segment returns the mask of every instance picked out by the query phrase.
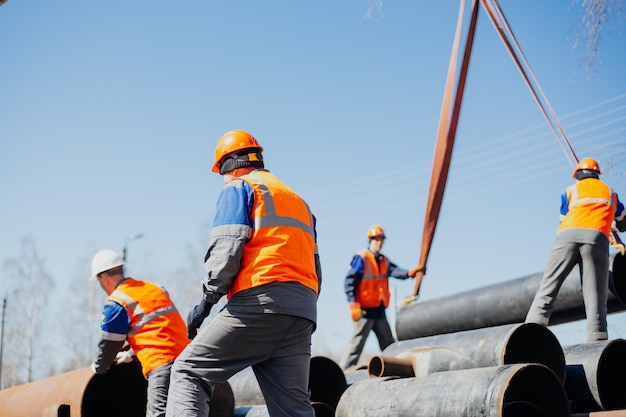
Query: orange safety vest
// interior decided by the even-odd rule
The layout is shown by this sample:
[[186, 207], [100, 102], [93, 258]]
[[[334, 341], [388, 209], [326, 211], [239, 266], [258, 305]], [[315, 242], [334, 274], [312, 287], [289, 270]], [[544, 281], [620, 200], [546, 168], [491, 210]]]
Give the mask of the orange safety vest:
[[356, 299], [363, 308], [379, 307], [382, 301], [385, 308], [389, 306], [390, 295], [388, 283], [388, 259], [380, 254], [380, 268], [378, 265], [375, 256], [368, 250], [357, 251], [363, 260], [363, 276], [358, 286], [356, 294]]
[[313, 216], [307, 204], [292, 190], [267, 170], [256, 170], [239, 178], [248, 183], [254, 189], [254, 202], [251, 218], [254, 225], [251, 237], [244, 247], [242, 266], [227, 296], [231, 297], [236, 293], [250, 288], [274, 282], [283, 282], [296, 281], [318, 293], [318, 282], [315, 267], [315, 255], [317, 251]]
[[599, 179], [591, 178], [579, 181], [571, 186], [567, 187], [568, 205], [568, 212], [562, 219], [557, 232], [571, 228], [581, 228], [597, 230], [606, 235], [609, 240], [612, 226], [617, 206], [617, 197], [611, 188]]
[[143, 373], [145, 378], [153, 370], [174, 360], [187, 345], [190, 341], [187, 336], [186, 324], [165, 290], [154, 284], [129, 278], [118, 285], [108, 298], [122, 305], [128, 313], [130, 321], [127, 340], [141, 364]]

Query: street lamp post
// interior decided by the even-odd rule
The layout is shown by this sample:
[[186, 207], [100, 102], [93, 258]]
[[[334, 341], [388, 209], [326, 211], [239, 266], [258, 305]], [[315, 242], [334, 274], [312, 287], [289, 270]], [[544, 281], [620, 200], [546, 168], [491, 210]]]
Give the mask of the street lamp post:
[[122, 260], [125, 262], [127, 258], [128, 245], [130, 241], [138, 239], [143, 237], [143, 233], [136, 233], [131, 235], [130, 235], [125, 239], [125, 243], [122, 252]]

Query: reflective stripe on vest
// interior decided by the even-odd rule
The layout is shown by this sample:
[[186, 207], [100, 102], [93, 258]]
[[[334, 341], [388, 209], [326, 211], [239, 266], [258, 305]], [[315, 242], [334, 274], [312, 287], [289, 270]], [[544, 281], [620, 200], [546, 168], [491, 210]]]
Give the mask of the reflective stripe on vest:
[[318, 293], [318, 285], [315, 267], [315, 255], [317, 251], [313, 216], [308, 206], [297, 194], [268, 171], [258, 170], [239, 178], [248, 183], [254, 190], [254, 204], [252, 211], [253, 230], [249, 240], [245, 245], [241, 269], [228, 294], [229, 298], [240, 291], [272, 282], [281, 282], [296, 281]]
[[382, 255], [380, 255], [380, 268], [375, 257], [369, 250], [362, 250], [358, 252], [363, 261], [363, 276], [358, 286], [357, 290], [356, 299], [363, 308], [379, 307], [382, 303], [385, 308], [389, 306], [390, 295], [388, 285], [388, 260]]
[[146, 378], [150, 371], [174, 360], [189, 342], [185, 323], [165, 290], [152, 283], [130, 279], [125, 279], [107, 298], [120, 304], [126, 309], [130, 319], [128, 335], [128, 342], [132, 348], [141, 364], [143, 373]]
[[580, 228], [597, 230], [605, 234], [609, 240], [617, 204], [615, 194], [608, 185], [597, 179], [584, 179], [567, 188], [568, 202], [568, 211], [561, 221], [558, 231], [573, 228]]

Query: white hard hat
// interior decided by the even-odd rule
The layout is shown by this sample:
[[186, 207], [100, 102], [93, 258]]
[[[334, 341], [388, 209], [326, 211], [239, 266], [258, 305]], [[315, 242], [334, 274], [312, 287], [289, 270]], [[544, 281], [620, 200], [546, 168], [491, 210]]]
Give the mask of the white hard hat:
[[89, 280], [96, 280], [98, 275], [103, 272], [107, 271], [116, 267], [124, 265], [124, 263], [120, 255], [112, 250], [106, 249], [100, 251], [94, 255], [91, 265], [91, 272], [92, 274]]

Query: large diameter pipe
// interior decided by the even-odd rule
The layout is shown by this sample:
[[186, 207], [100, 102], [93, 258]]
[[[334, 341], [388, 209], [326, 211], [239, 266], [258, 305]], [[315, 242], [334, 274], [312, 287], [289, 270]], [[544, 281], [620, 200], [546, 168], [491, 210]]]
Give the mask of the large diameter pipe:
[[[311, 395], [311, 401], [314, 403], [326, 404], [334, 408], [339, 400], [340, 397], [347, 387], [347, 384], [344, 372], [333, 360], [322, 356], [311, 357], [310, 363], [309, 388]], [[265, 405], [265, 400], [257, 381], [252, 368], [248, 367], [231, 377], [229, 382], [234, 394], [234, 398], [235, 406], [244, 406]]]
[[523, 363], [536, 363], [544, 365], [551, 369], [561, 381], [565, 377], [565, 360], [563, 350], [556, 336], [546, 327], [533, 323], [518, 323], [419, 338], [408, 340], [397, 341], [382, 351], [383, 356], [411, 358], [414, 362], [414, 371], [417, 378], [435, 372], [482, 367], [487, 367]]
[[566, 362], [565, 391], [572, 402], [571, 411], [579, 413], [606, 410], [626, 409], [626, 393], [624, 389], [624, 379], [626, 375], [626, 339], [617, 339], [607, 341], [563, 346]]
[[[143, 376], [139, 363], [135, 362], [112, 366], [106, 374], [96, 376], [89, 367], [79, 369], [6, 389], [0, 391], [0, 416], [9, 417], [146, 417], [147, 382]], [[225, 416], [233, 416], [234, 408], [233, 394], [229, 384], [217, 384], [211, 406], [210, 417]], [[121, 394], [125, 401], [117, 401]]]
[[[270, 417], [270, 415], [266, 406], [267, 405], [256, 405], [252, 406], [235, 406], [234, 417]], [[314, 409], [315, 417], [334, 417], [334, 409], [328, 405], [323, 403], [317, 403], [313, 402], [312, 405]]]
[[[460, 293], [454, 295], [410, 304], [399, 309], [396, 315], [396, 332], [399, 340], [404, 340], [434, 335], [506, 324], [523, 322], [538, 288], [543, 273], [538, 273], [524, 277]], [[574, 268], [563, 284], [556, 298], [550, 321], [551, 325], [565, 323], [585, 319], [585, 314], [580, 274], [578, 268]], [[611, 254], [610, 264], [609, 293], [607, 304], [608, 312], [613, 313], [626, 310], [626, 257], [619, 253]]]
[[549, 368], [539, 364], [517, 364], [498, 367], [478, 368], [434, 373], [422, 378], [372, 378], [355, 382], [342, 395], [335, 412], [335, 417], [390, 417], [474, 416], [489, 417], [569, 417], [569, 412], [567, 398], [560, 381]]

